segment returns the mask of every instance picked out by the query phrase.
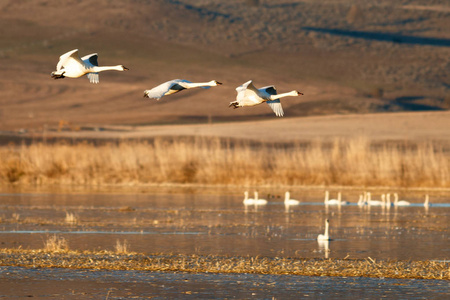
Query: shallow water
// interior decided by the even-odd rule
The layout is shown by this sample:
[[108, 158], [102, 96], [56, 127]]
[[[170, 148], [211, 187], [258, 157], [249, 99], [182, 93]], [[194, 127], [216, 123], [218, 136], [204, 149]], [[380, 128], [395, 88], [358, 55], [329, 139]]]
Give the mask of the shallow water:
[[[171, 194], [165, 193], [112, 195], [108, 194], [0, 194], [0, 239], [2, 248], [11, 248], [40, 249], [51, 234], [65, 237], [71, 250], [114, 250], [117, 242], [127, 242], [129, 251], [145, 253], [167, 253], [270, 256], [317, 258], [358, 258], [414, 260], [448, 260], [450, 256], [449, 228], [450, 220], [450, 199], [444, 196], [432, 200], [432, 206], [425, 210], [418, 197], [410, 207], [385, 208], [377, 207], [359, 207], [354, 203], [341, 207], [325, 206], [321, 200], [322, 194], [307, 193], [294, 197], [303, 201], [300, 205], [286, 208], [280, 198], [271, 198], [267, 205], [245, 207], [242, 203], [243, 196], [230, 194], [221, 195], [207, 194]], [[330, 234], [332, 241], [325, 243], [317, 243], [317, 235], [324, 232], [324, 221], [330, 219]], [[66, 223], [66, 213], [73, 213], [78, 221], [74, 224]]]
[[0, 298], [12, 298], [39, 297], [47, 299], [195, 299], [228, 299], [232, 298], [245, 299], [301, 299], [305, 298], [320, 299], [379, 299], [383, 298], [402, 299], [443, 299], [448, 298], [449, 281], [441, 280], [414, 280], [354, 277], [349, 278], [341, 277], [316, 277], [289, 275], [222, 274], [201, 274], [131, 271], [122, 271], [74, 270], [53, 268], [45, 269], [31, 269], [16, 267], [0, 267]]

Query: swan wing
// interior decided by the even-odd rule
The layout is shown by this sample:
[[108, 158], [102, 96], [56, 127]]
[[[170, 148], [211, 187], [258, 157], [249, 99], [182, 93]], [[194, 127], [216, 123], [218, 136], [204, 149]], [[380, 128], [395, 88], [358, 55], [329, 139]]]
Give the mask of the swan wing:
[[265, 92], [270, 95], [277, 95], [277, 91], [275, 87], [276, 86], [271, 85], [271, 86], [264, 87], [260, 89], [260, 90]]
[[98, 54], [96, 53], [92, 53], [94, 54], [90, 54], [83, 57], [81, 59], [85, 64], [93, 66], [99, 66], [98, 61]]
[[144, 97], [153, 98], [157, 100], [158, 100], [163, 97], [163, 96], [172, 94], [180, 91], [186, 88], [181, 85], [181, 84], [190, 83], [189, 81], [185, 80], [178, 79], [174, 79], [161, 84], [149, 90], [145, 90], [144, 93]]
[[266, 101], [268, 105], [269, 105], [276, 115], [276, 116], [280, 117], [284, 116], [284, 113], [280, 100], [278, 99], [274, 100], [270, 100]]
[[59, 61], [57, 65], [57, 71], [58, 71], [67, 66], [71, 61], [81, 63], [81, 61], [78, 54], [78, 49], [74, 49], [74, 50], [68, 52], [60, 56]]
[[253, 106], [261, 103], [265, 100], [260, 96], [260, 92], [256, 89], [252, 83], [252, 81], [251, 80], [236, 88], [236, 90], [238, 93], [236, 98], [237, 102], [241, 104], [243, 106]]

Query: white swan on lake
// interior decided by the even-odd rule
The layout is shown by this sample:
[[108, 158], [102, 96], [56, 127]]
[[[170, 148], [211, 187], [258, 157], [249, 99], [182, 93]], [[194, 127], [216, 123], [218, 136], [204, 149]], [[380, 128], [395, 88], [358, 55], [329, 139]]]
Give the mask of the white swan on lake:
[[249, 198], [248, 197], [248, 191], [245, 191], [244, 194], [245, 198], [244, 196], [243, 204], [246, 205], [254, 205], [255, 203], [255, 199]]
[[108, 66], [98, 67], [98, 57], [97, 53], [90, 54], [85, 56], [80, 59], [77, 48], [60, 56], [60, 58], [56, 68], [57, 70], [51, 73], [52, 78], [59, 79], [67, 77], [72, 78], [77, 78], [86, 75], [91, 83], [99, 83], [99, 72], [110, 70], [124, 71], [129, 69], [121, 65], [112, 66]]
[[183, 90], [188, 89], [199, 87], [207, 89], [213, 86], [217, 86], [223, 84], [215, 80], [207, 82], [194, 83], [187, 80], [181, 79], [174, 79], [161, 84], [149, 90], [144, 90], [144, 97], [151, 98], [158, 100], [164, 96], [173, 94], [179, 92]]
[[329, 221], [330, 220], [326, 219], [325, 224], [325, 230], [324, 234], [319, 234], [317, 238], [318, 241], [329, 241], [331, 240], [329, 236]]
[[371, 194], [369, 191], [367, 194], [367, 204], [370, 206], [384, 206], [385, 202], [385, 196], [384, 194], [381, 196], [382, 200], [372, 200], [371, 198]]
[[366, 203], [366, 202], [363, 195], [361, 193], [359, 196], [359, 201], [358, 199], [357, 205], [361, 207], [367, 204]]
[[327, 190], [325, 193], [325, 197], [324, 201], [325, 205], [347, 205], [348, 203], [347, 201], [343, 201], [341, 197], [341, 192], [338, 192], [338, 196], [337, 199], [329, 199], [329, 193]]
[[399, 198], [397, 193], [394, 193], [394, 198], [395, 198], [394, 202], [394, 206], [408, 206], [412, 204], [408, 201], [404, 200], [400, 200], [397, 198]]
[[258, 195], [259, 195], [257, 191], [254, 192], [255, 201], [255, 205], [264, 205], [268, 203], [269, 202], [265, 199], [259, 199]]
[[298, 205], [300, 204], [300, 200], [290, 199], [290, 192], [288, 191], [286, 191], [285, 196], [284, 204], [287, 205]]
[[247, 106], [254, 106], [266, 102], [271, 108], [278, 117], [282, 117], [284, 114], [284, 112], [281, 105], [280, 98], [290, 96], [298, 96], [304, 94], [294, 90], [287, 93], [278, 94], [274, 86], [268, 86], [258, 89], [253, 85], [252, 80], [251, 80], [236, 88], [237, 94], [236, 101], [230, 102], [229, 107], [237, 108]]

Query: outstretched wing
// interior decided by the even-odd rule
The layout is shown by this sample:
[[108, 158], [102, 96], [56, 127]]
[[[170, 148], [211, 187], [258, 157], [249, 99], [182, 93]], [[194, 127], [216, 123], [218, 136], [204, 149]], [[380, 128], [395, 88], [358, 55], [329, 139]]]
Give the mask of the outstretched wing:
[[176, 79], [161, 84], [149, 90], [145, 90], [144, 93], [144, 97], [153, 98], [157, 100], [158, 100], [163, 97], [163, 96], [172, 94], [180, 91], [186, 88], [182, 86], [183, 82], [185, 82], [189, 83], [190, 82], [186, 80]]
[[[280, 100], [281, 99], [277, 99], [275, 100], [270, 100], [266, 101], [267, 103], [278, 117], [282, 117], [284, 114]], [[260, 88], [270, 95], [277, 95], [277, 91], [275, 87], [276, 86], [268, 86], [266, 87]]]
[[252, 84], [252, 80], [251, 80], [236, 88], [237, 94], [236, 101], [242, 105], [245, 106], [251, 106], [259, 104], [264, 100], [260, 97], [258, 89]]
[[[85, 56], [80, 59], [85, 63], [86, 67], [91, 68], [95, 66], [98, 66], [98, 55], [97, 53], [93, 53]], [[97, 72], [95, 73], [88, 73], [87, 76], [90, 82], [93, 83], [99, 83], [99, 73]]]
[[57, 68], [56, 66], [57, 71], [61, 70], [64, 67], [71, 63], [71, 61], [74, 62], [81, 63], [81, 61], [78, 54], [78, 49], [74, 49], [74, 50], [68, 52], [60, 56], [59, 61], [57, 64]]
[[277, 100], [270, 100], [266, 101], [268, 105], [269, 105], [276, 115], [276, 116], [280, 117], [284, 116], [284, 111], [283, 111], [281, 103], [279, 99], [275, 99]]

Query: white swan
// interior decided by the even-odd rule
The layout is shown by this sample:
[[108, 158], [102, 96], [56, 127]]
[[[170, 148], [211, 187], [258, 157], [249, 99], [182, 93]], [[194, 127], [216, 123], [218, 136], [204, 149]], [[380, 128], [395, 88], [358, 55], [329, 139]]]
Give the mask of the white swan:
[[290, 199], [290, 192], [288, 191], [286, 191], [285, 195], [285, 199], [284, 204], [287, 205], [298, 205], [300, 204], [300, 200]]
[[394, 202], [394, 206], [407, 206], [411, 205], [411, 203], [405, 200], [399, 200], [398, 198], [398, 194], [396, 193], [394, 193], [394, 198], [395, 198]]
[[244, 194], [245, 198], [244, 196], [243, 204], [246, 205], [254, 205], [255, 203], [255, 199], [249, 198], [248, 197], [248, 191], [245, 191]]
[[390, 193], [388, 193], [386, 197], [386, 201], [385, 205], [388, 209], [389, 208], [393, 205], [392, 204], [390, 200]]
[[161, 84], [149, 90], [144, 90], [144, 97], [151, 98], [158, 100], [166, 95], [170, 95], [181, 91], [185, 89], [200, 87], [206, 89], [210, 88], [212, 86], [217, 86], [223, 84], [215, 80], [213, 80], [208, 82], [194, 83], [187, 80], [181, 79], [174, 79]]
[[330, 220], [326, 219], [325, 224], [325, 230], [324, 234], [319, 234], [317, 238], [318, 241], [329, 241], [331, 240], [329, 236], [329, 221]]
[[430, 205], [429, 200], [429, 196], [427, 193], [425, 197], [424, 206], [425, 208], [429, 208]]
[[251, 80], [236, 88], [237, 94], [236, 101], [230, 102], [229, 107], [234, 106], [232, 107], [237, 108], [247, 106], [254, 106], [266, 102], [271, 108], [278, 117], [282, 117], [284, 113], [279, 99], [283, 97], [292, 96], [298, 96], [304, 94], [294, 90], [287, 93], [278, 94], [274, 86], [269, 86], [258, 89], [252, 84], [252, 80]]
[[384, 206], [385, 202], [385, 197], [384, 193], [381, 197], [382, 197], [382, 200], [372, 200], [371, 198], [371, 194], [369, 191], [367, 194], [367, 204], [370, 206]]
[[357, 205], [361, 207], [367, 204], [366, 203], [366, 202], [363, 195], [361, 193], [359, 196], [359, 201], [358, 199]]
[[324, 201], [325, 205], [347, 205], [348, 203], [347, 201], [343, 201], [341, 198], [341, 192], [338, 192], [338, 198], [336, 199], [329, 199], [329, 193], [327, 190], [325, 193], [325, 199]]
[[99, 83], [99, 76], [98, 72], [109, 70], [124, 71], [129, 69], [122, 65], [112, 66], [108, 66], [98, 67], [98, 57], [97, 53], [90, 54], [80, 59], [77, 48], [60, 56], [59, 61], [57, 65], [57, 70], [51, 73], [52, 78], [57, 79], [68, 77], [71, 78], [78, 78], [86, 74], [91, 83]]
[[255, 201], [255, 203], [253, 204], [258, 205], [264, 205], [268, 203], [269, 202], [265, 199], [259, 199], [258, 194], [258, 193], [256, 190], [254, 193]]

